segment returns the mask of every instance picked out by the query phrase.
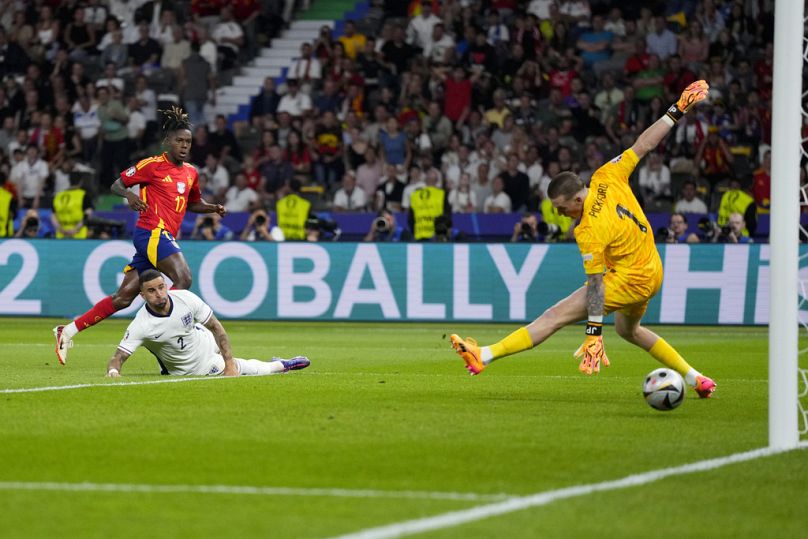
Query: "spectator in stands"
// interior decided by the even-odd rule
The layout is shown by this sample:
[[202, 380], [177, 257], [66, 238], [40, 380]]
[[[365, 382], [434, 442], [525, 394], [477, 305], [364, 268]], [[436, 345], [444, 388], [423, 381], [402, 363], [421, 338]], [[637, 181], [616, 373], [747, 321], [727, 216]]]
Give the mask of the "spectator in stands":
[[140, 103], [136, 96], [131, 96], [127, 102], [127, 109], [129, 117], [127, 124], [127, 128], [129, 145], [129, 155], [134, 150], [139, 153], [144, 147], [144, 142], [143, 138], [145, 133], [147, 123], [144, 115], [140, 109]]
[[496, 176], [492, 182], [492, 192], [486, 199], [484, 203], [484, 213], [512, 213], [512, 206], [510, 197], [504, 191], [505, 184], [503, 178], [500, 176]]
[[98, 103], [97, 113], [100, 124], [100, 136], [102, 148], [101, 152], [100, 181], [105, 185], [111, 184], [122, 170], [127, 167], [129, 159], [127, 144], [128, 136], [127, 126], [128, 116], [127, 110], [119, 99], [117, 90], [113, 87], [99, 87], [96, 92]]
[[425, 2], [421, 4], [421, 14], [411, 19], [407, 28], [407, 42], [415, 47], [421, 49], [425, 49], [431, 38], [434, 25], [441, 23], [441, 19], [433, 14], [431, 2]]
[[243, 159], [240, 146], [233, 132], [227, 127], [227, 120], [223, 114], [218, 114], [215, 120], [215, 130], [209, 134], [209, 138], [211, 145], [219, 150], [219, 159], [224, 163], [228, 163], [234, 161], [239, 165]]
[[424, 180], [425, 175], [417, 164], [411, 167], [407, 176], [407, 183], [404, 188], [402, 195], [402, 210], [409, 210], [410, 206], [412, 193], [422, 188], [426, 187], [426, 183]]
[[344, 34], [337, 39], [343, 46], [346, 56], [352, 60], [356, 59], [358, 53], [364, 49], [366, 41], [366, 37], [362, 34], [356, 32], [356, 23], [352, 20], [345, 21]]
[[60, 239], [66, 238], [75, 239], [86, 239], [88, 234], [87, 221], [93, 214], [92, 199], [82, 187], [82, 174], [74, 171], [69, 177], [70, 184], [68, 188], [57, 195], [53, 201], [53, 212], [51, 216], [52, 225], [55, 231], [55, 238]]
[[158, 66], [162, 51], [160, 44], [149, 36], [149, 26], [147, 22], [141, 21], [138, 26], [138, 40], [128, 46], [129, 59], [133, 68], [137, 72], [148, 75]]
[[288, 73], [289, 78], [297, 80], [301, 86], [301, 91], [307, 95], [311, 95], [312, 91], [322, 78], [322, 68], [319, 60], [313, 56], [313, 49], [310, 43], [306, 42], [301, 45], [301, 56], [293, 64]]
[[287, 137], [287, 143], [284, 152], [284, 160], [289, 162], [292, 167], [294, 173], [294, 177], [302, 181], [308, 181], [312, 168], [312, 159], [311, 154], [307, 146], [303, 141], [301, 137], [300, 132], [295, 129], [291, 129]]
[[85, 22], [85, 12], [84, 8], [80, 6], [73, 11], [73, 16], [72, 21], [65, 27], [64, 38], [65, 44], [70, 52], [70, 58], [79, 61], [86, 61], [91, 54], [95, 54], [97, 45], [95, 28]]
[[660, 60], [665, 61], [670, 55], [677, 54], [678, 46], [676, 35], [667, 28], [667, 23], [663, 15], [656, 15], [653, 23], [654, 27], [653, 31], [648, 33], [646, 37], [647, 51], [652, 55], [656, 55]]
[[147, 132], [152, 135], [156, 135], [158, 131], [157, 118], [157, 101], [156, 94], [153, 89], [149, 88], [148, 83], [148, 79], [142, 75], [138, 75], [135, 80], [135, 87], [134, 94], [138, 100], [140, 109], [144, 114], [147, 124]]
[[191, 46], [191, 54], [182, 62], [179, 73], [179, 91], [184, 108], [188, 114], [192, 125], [201, 125], [205, 123], [204, 107], [207, 102], [211, 100], [215, 94], [216, 80], [214, 73], [207, 61], [199, 53], [199, 44], [195, 42]]
[[313, 152], [315, 178], [317, 183], [329, 189], [334, 185], [344, 172], [342, 135], [342, 131], [336, 120], [335, 115], [331, 112], [326, 112], [315, 128], [315, 138]]
[[353, 171], [348, 171], [343, 174], [342, 187], [334, 194], [333, 209], [334, 212], [358, 212], [365, 211], [368, 201], [367, 197], [363, 189], [357, 188], [355, 175]]
[[310, 97], [304, 93], [299, 91], [299, 84], [297, 80], [289, 78], [286, 82], [287, 90], [279, 102], [277, 109], [277, 113], [285, 112], [289, 113], [293, 118], [299, 118], [309, 114], [312, 110], [312, 101]]
[[485, 120], [491, 125], [495, 127], [503, 127], [505, 117], [512, 113], [506, 105], [506, 93], [501, 89], [497, 89], [493, 95], [493, 107], [489, 109], [485, 112]]
[[356, 168], [356, 173], [357, 185], [364, 190], [369, 201], [375, 196], [377, 189], [381, 183], [382, 175], [382, 164], [379, 160], [373, 147], [369, 146], [364, 153], [364, 162]]
[[40, 115], [40, 121], [38, 126], [33, 129], [29, 140], [29, 144], [41, 148], [42, 154], [42, 158], [52, 167], [58, 166], [64, 158], [65, 150], [65, 134], [63, 130], [53, 124], [52, 114], [43, 111]]
[[323, 84], [323, 88], [313, 100], [314, 112], [316, 116], [320, 116], [326, 111], [337, 114], [342, 104], [343, 98], [340, 92], [338, 83], [332, 79], [326, 79]]
[[263, 209], [257, 209], [251, 213], [250, 217], [239, 238], [242, 241], [284, 241], [283, 231], [277, 226], [272, 226], [270, 215]]
[[266, 77], [260, 93], [256, 96], [252, 98], [250, 116], [251, 120], [258, 116], [264, 116], [268, 114], [275, 114], [280, 103], [281, 97], [277, 92], [275, 86], [275, 80], [271, 77]]
[[0, 60], [0, 74], [4, 77], [11, 74], [20, 74], [24, 72], [30, 63], [30, 60], [26, 52], [15, 42], [9, 39], [6, 31], [4, 27], [0, 26], [0, 51], [2, 51], [2, 60]]
[[415, 57], [417, 53], [416, 49], [405, 40], [405, 31], [402, 26], [396, 25], [393, 32], [393, 39], [388, 41], [382, 46], [381, 53], [386, 63], [393, 68], [393, 74], [399, 78], [407, 70], [411, 60]]
[[39, 209], [39, 201], [43, 194], [45, 183], [49, 175], [48, 164], [39, 157], [39, 148], [31, 144], [25, 151], [25, 159], [17, 163], [11, 170], [11, 183], [15, 184], [15, 188], [17, 193], [17, 200], [19, 208], [28, 208]]
[[282, 150], [278, 144], [273, 144], [269, 149], [269, 158], [260, 167], [261, 174], [264, 180], [263, 187], [264, 192], [268, 195], [270, 200], [274, 200], [280, 190], [289, 185], [294, 176], [294, 170], [289, 160], [284, 159]]
[[424, 131], [429, 137], [432, 150], [435, 155], [441, 155], [446, 149], [453, 131], [452, 123], [447, 117], [443, 115], [440, 104], [436, 101], [431, 101], [428, 106], [428, 114], [423, 120], [423, 127]]
[[234, 235], [233, 231], [221, 222], [221, 216], [215, 212], [210, 214], [202, 214], [197, 217], [191, 237], [196, 240], [217, 241], [228, 241], [233, 239]]
[[163, 44], [163, 51], [160, 64], [162, 69], [168, 71], [173, 79], [177, 78], [183, 61], [191, 56], [191, 44], [185, 37], [181, 26], [174, 24], [171, 27], [171, 39]]
[[199, 44], [199, 53], [209, 64], [213, 73], [217, 73], [219, 66], [218, 60], [219, 56], [218, 49], [216, 43], [211, 37], [207, 27], [203, 25], [196, 28], [197, 38], [196, 42]]
[[116, 73], [128, 67], [129, 61], [128, 45], [123, 42], [123, 33], [119, 27], [110, 32], [110, 41], [102, 50], [100, 58], [100, 64], [105, 65], [111, 63], [115, 66]]
[[123, 93], [125, 85], [123, 78], [119, 77], [117, 73], [117, 68], [115, 62], [107, 62], [104, 69], [103, 76], [96, 81], [96, 88], [105, 87], [114, 87], [119, 93]]
[[727, 143], [719, 136], [718, 127], [714, 126], [709, 126], [707, 135], [698, 147], [694, 160], [699, 168], [701, 175], [707, 179], [713, 186], [730, 175], [732, 171], [731, 164], [733, 161], [733, 157]]
[[664, 164], [662, 155], [657, 152], [652, 152], [649, 156], [648, 160], [644, 166], [639, 170], [639, 182], [640, 192], [642, 199], [646, 204], [651, 203], [671, 202], [671, 175], [669, 167]]
[[697, 193], [696, 184], [693, 180], [687, 180], [682, 184], [681, 197], [675, 204], [674, 211], [678, 213], [685, 213], [706, 214], [708, 211], [707, 205], [701, 199], [696, 196]]
[[600, 69], [599, 66], [610, 58], [611, 54], [611, 44], [614, 37], [612, 32], [604, 29], [605, 21], [602, 15], [595, 15], [592, 19], [592, 28], [582, 33], [578, 39], [577, 44], [577, 48], [581, 50], [581, 57], [586, 67], [593, 68], [597, 73]]
[[406, 135], [399, 130], [399, 125], [398, 121], [395, 117], [391, 117], [387, 121], [385, 128], [379, 132], [380, 149], [384, 162], [396, 165], [402, 165], [404, 169], [408, 169], [412, 158], [412, 150]]
[[456, 187], [449, 192], [448, 202], [453, 213], [472, 213], [477, 211], [478, 203], [475, 192], [471, 187], [471, 176], [467, 171], [460, 174]]
[[506, 169], [497, 176], [503, 181], [504, 191], [508, 197], [514, 211], [523, 211], [527, 206], [528, 201], [530, 197], [530, 181], [527, 175], [519, 170], [520, 161], [517, 153], [511, 153], [507, 158], [507, 164]]
[[380, 179], [380, 184], [377, 189], [373, 192], [373, 197], [368, 199], [373, 201], [373, 209], [378, 210], [385, 209], [392, 212], [398, 212], [402, 210], [402, 201], [406, 186], [400, 180], [398, 170], [395, 165], [388, 164], [384, 166], [385, 175]]
[[455, 40], [445, 30], [443, 23], [438, 23], [433, 26], [432, 32], [429, 40], [423, 50], [423, 56], [428, 59], [433, 66], [439, 66], [450, 65], [454, 57]]
[[239, 49], [245, 45], [244, 33], [241, 27], [233, 18], [232, 7], [226, 4], [221, 8], [220, 15], [220, 20], [213, 29], [212, 36], [213, 40], [217, 43], [217, 50], [221, 58], [221, 70], [228, 70], [236, 67], [239, 54]]
[[238, 212], [251, 211], [257, 208], [260, 203], [260, 197], [255, 191], [248, 186], [248, 180], [246, 174], [242, 171], [238, 171], [235, 176], [234, 181], [234, 185], [227, 190], [224, 205], [228, 212]]
[[215, 193], [214, 200], [219, 201], [223, 200], [226, 192], [230, 187], [230, 175], [226, 168], [221, 165], [216, 153], [211, 152], [207, 154], [205, 161], [205, 166], [202, 170], [207, 176], [209, 181], [208, 185], [211, 190]]
[[636, 92], [636, 98], [643, 103], [648, 103], [655, 97], [664, 98], [664, 71], [661, 66], [659, 57], [655, 54], [651, 54], [648, 59], [648, 66], [636, 73], [634, 77], [633, 86]]
[[760, 168], [754, 172], [752, 193], [757, 206], [758, 213], [768, 213], [770, 209], [771, 173], [771, 150], [766, 150], [763, 155]]

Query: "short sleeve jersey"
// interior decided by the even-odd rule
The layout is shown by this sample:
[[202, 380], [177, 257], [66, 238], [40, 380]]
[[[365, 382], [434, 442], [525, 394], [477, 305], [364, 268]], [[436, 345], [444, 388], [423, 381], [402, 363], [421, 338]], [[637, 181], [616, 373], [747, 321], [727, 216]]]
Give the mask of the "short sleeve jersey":
[[128, 327], [124, 337], [118, 346], [119, 349], [131, 355], [142, 345], [157, 357], [163, 367], [172, 375], [207, 374], [199, 369], [211, 351], [209, 345], [210, 332], [200, 324], [206, 324], [212, 315], [212, 310], [203, 300], [190, 291], [184, 290], [170, 290], [169, 295], [172, 304], [168, 315], [161, 315], [153, 312], [146, 304], [140, 309]]
[[584, 269], [587, 274], [602, 273], [606, 270], [613, 270], [622, 276], [641, 281], [649, 279], [663, 269], [654, 241], [654, 235], [647, 219], [631, 189], [628, 179], [640, 159], [632, 149], [628, 149], [598, 169], [592, 176], [587, 197], [583, 204], [583, 211], [580, 223], [575, 229], [575, 235], [583, 260]]
[[198, 185], [198, 173], [195, 167], [187, 162], [178, 166], [172, 163], [165, 154], [144, 159], [121, 173], [121, 179], [126, 187], [140, 185], [140, 197], [150, 207], [140, 214], [136, 226], [148, 230], [161, 228], [176, 236], [185, 215], [188, 204], [199, 201], [201, 197]]

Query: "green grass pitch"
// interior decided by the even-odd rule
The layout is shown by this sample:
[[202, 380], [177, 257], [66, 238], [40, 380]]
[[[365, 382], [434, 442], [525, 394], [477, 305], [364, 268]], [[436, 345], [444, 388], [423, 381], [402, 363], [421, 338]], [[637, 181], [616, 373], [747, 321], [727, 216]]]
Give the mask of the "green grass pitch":
[[[328, 537], [486, 504], [499, 495], [525, 495], [575, 485], [593, 483], [763, 447], [767, 444], [767, 333], [765, 328], [661, 327], [656, 329], [697, 368], [716, 379], [719, 388], [713, 400], [699, 400], [691, 390], [681, 408], [667, 413], [653, 411], [641, 398], [641, 380], [658, 364], [607, 329], [604, 340], [612, 365], [598, 376], [581, 376], [571, 355], [583, 338], [582, 328], [567, 328], [535, 350], [496, 363], [478, 377], [469, 377], [449, 347], [447, 336], [452, 330], [487, 343], [506, 335], [514, 325], [369, 324], [351, 323], [261, 323], [224, 321], [237, 356], [262, 358], [307, 354], [313, 362], [309, 369], [280, 376], [0, 394], [0, 537]], [[804, 537], [808, 526], [808, 452], [802, 450], [668, 479], [637, 487], [591, 494], [419, 535], [426, 537], [635, 537], [668, 534], [679, 537]], [[0, 336], [0, 389], [113, 383], [103, 377], [105, 366], [125, 328], [126, 321], [108, 321], [78, 336], [66, 367], [57, 364], [52, 349], [52, 320], [5, 318]], [[375, 491], [356, 497], [304, 491], [268, 494], [177, 492], [22, 490], [8, 487], [9, 482], [91, 483], [129, 485], [213, 485]], [[142, 349], [125, 364], [121, 382], [163, 380], [151, 355]], [[419, 494], [429, 492], [471, 494], [478, 499], [447, 499]]]

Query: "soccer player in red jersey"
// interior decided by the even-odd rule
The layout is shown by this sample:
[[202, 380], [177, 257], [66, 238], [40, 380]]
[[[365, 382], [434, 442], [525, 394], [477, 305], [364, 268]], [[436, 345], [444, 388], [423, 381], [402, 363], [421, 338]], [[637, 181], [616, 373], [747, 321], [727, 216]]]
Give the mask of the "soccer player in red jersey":
[[[209, 204], [201, 198], [198, 182], [198, 173], [194, 166], [186, 162], [191, 148], [192, 136], [188, 115], [176, 106], [163, 112], [166, 117], [162, 127], [165, 134], [164, 144], [169, 150], [159, 156], [144, 159], [123, 172], [110, 188], [113, 193], [126, 198], [131, 208], [140, 213], [133, 236], [136, 253], [124, 270], [125, 276], [118, 290], [112, 295], [101, 300], [88, 311], [67, 325], [54, 327], [57, 357], [61, 364], [66, 364], [68, 350], [72, 345], [72, 338], [78, 333], [109, 317], [115, 312], [129, 306], [139, 293], [139, 272], [154, 268], [169, 276], [176, 289], [188, 289], [192, 282], [191, 271], [175, 238], [187, 210], [199, 213], [217, 213], [223, 216], [227, 212], [221, 204]], [[140, 197], [126, 188], [140, 185]]]

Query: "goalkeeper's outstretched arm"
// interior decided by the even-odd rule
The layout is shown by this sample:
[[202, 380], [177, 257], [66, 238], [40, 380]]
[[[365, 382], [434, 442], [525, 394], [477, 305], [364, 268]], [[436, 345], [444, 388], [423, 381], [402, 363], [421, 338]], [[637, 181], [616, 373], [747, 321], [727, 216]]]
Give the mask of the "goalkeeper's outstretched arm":
[[694, 106], [705, 99], [709, 91], [709, 87], [706, 81], [700, 80], [691, 84], [685, 89], [676, 103], [672, 104], [663, 116], [645, 130], [637, 139], [632, 147], [640, 160], [648, 153], [656, 148], [659, 144], [682, 117]]

